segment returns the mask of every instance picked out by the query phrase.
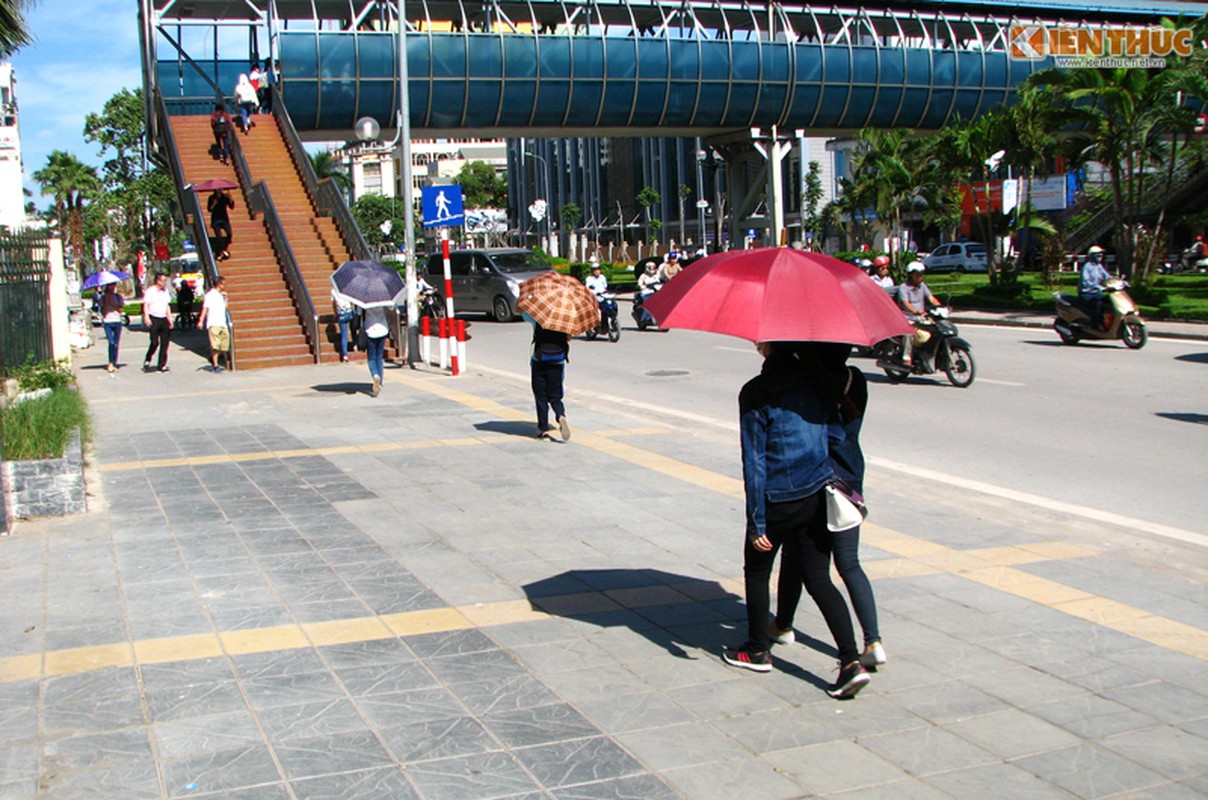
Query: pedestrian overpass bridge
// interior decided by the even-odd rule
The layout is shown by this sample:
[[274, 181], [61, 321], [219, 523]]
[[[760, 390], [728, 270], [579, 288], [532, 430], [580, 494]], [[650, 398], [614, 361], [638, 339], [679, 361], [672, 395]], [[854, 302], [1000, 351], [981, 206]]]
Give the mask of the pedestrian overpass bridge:
[[252, 58], [278, 60], [283, 96], [294, 126], [305, 138], [347, 138], [356, 120], [366, 115], [389, 122], [399, 107], [399, 17], [404, 18], [411, 129], [420, 136], [706, 136], [771, 126], [825, 136], [871, 126], [937, 129], [957, 118], [971, 118], [1011, 98], [1015, 86], [1034, 71], [1054, 65], [1050, 57], [1029, 60], [1011, 56], [1012, 27], [1024, 25], [1155, 24], [1159, 18], [1208, 13], [1208, 4], [1166, 0], [1094, 0], [1079, 5], [1067, 0], [887, 2], [845, 7], [806, 3], [751, 3], [738, 0], [405, 0], [140, 0], [145, 73], [170, 104], [228, 94]]

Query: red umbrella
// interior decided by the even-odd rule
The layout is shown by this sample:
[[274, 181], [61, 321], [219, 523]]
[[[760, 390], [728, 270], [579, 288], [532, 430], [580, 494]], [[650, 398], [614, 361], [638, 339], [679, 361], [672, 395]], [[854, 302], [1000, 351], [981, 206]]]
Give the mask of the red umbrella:
[[838, 342], [869, 346], [887, 338], [911, 333], [913, 328], [887, 293], [858, 268], [830, 256], [787, 248], [770, 248], [717, 254], [695, 262], [648, 299], [645, 306], [661, 327], [694, 329], [732, 335], [752, 341], [803, 341]]
[[221, 178], [210, 179], [185, 187], [200, 192], [233, 189], [237, 189], [240, 185], [229, 180]]

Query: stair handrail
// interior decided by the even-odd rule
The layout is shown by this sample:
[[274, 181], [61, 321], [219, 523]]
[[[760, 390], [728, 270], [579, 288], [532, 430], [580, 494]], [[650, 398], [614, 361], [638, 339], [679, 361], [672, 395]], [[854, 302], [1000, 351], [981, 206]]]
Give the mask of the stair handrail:
[[[318, 180], [309, 156], [306, 151], [278, 92], [274, 97], [272, 112], [284, 137], [289, 152], [308, 192], [318, 210], [332, 216], [342, 237], [344, 245], [355, 260], [372, 260], [373, 255], [350, 211], [343, 195], [330, 179]], [[275, 83], [273, 89], [278, 89]]]
[[249, 208], [255, 213], [262, 213], [269, 231], [271, 243], [278, 261], [282, 265], [287, 284], [293, 296], [296, 310], [306, 329], [310, 349], [316, 364], [320, 363], [321, 351], [319, 316], [296, 261], [283, 224], [272, 200], [269, 186], [261, 180], [247, 193]]

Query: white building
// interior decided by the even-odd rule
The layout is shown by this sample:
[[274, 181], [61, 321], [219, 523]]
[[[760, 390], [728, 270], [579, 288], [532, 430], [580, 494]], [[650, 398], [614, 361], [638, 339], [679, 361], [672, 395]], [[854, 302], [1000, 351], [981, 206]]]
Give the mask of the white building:
[[12, 65], [6, 62], [0, 64], [0, 224], [12, 230], [22, 227], [25, 219], [25, 201], [23, 189], [23, 171], [14, 76]]
[[[420, 200], [420, 187], [434, 183], [449, 183], [458, 175], [464, 164], [473, 161], [482, 161], [492, 166], [499, 172], [506, 171], [506, 144], [503, 140], [442, 139], [413, 141], [411, 146], [412, 162], [413, 202]], [[352, 181], [352, 201], [366, 194], [376, 194], [393, 198], [396, 194], [398, 164], [393, 147], [380, 143], [351, 144], [332, 152]]]

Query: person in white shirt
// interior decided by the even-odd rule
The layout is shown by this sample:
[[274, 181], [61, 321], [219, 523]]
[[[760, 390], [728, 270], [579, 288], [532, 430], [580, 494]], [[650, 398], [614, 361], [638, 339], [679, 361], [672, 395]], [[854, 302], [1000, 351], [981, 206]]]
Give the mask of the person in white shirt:
[[646, 266], [643, 274], [639, 276], [637, 283], [640, 290], [644, 292], [652, 292], [661, 282], [658, 272], [658, 267], [650, 261]]
[[144, 293], [143, 312], [143, 321], [150, 333], [150, 343], [144, 359], [143, 367], [144, 371], [151, 371], [151, 358], [158, 352], [157, 371], [164, 373], [169, 371], [167, 364], [172, 323], [171, 318], [171, 297], [167, 287], [167, 273], [159, 272], [155, 276], [153, 285], [147, 288]]
[[207, 331], [210, 349], [210, 357], [213, 373], [221, 373], [224, 368], [218, 364], [219, 355], [223, 355], [228, 369], [230, 365], [230, 351], [231, 339], [227, 313], [227, 297], [225, 291], [225, 277], [219, 276], [216, 281], [214, 287], [204, 294], [203, 307], [198, 323], [199, 327]]
[[871, 279], [878, 285], [887, 290], [893, 289], [896, 285], [890, 273], [890, 260], [888, 256], [883, 255], [874, 258], [874, 272]]
[[369, 370], [373, 381], [372, 396], [377, 397], [380, 393], [383, 378], [384, 362], [384, 349], [389, 330], [386, 311], [383, 307], [364, 309], [362, 324], [366, 342], [366, 352]]
[[597, 262], [591, 263], [591, 273], [585, 280], [585, 284], [589, 290], [598, 296], [606, 292], [608, 287], [608, 282], [606, 277], [602, 274], [601, 265]]

